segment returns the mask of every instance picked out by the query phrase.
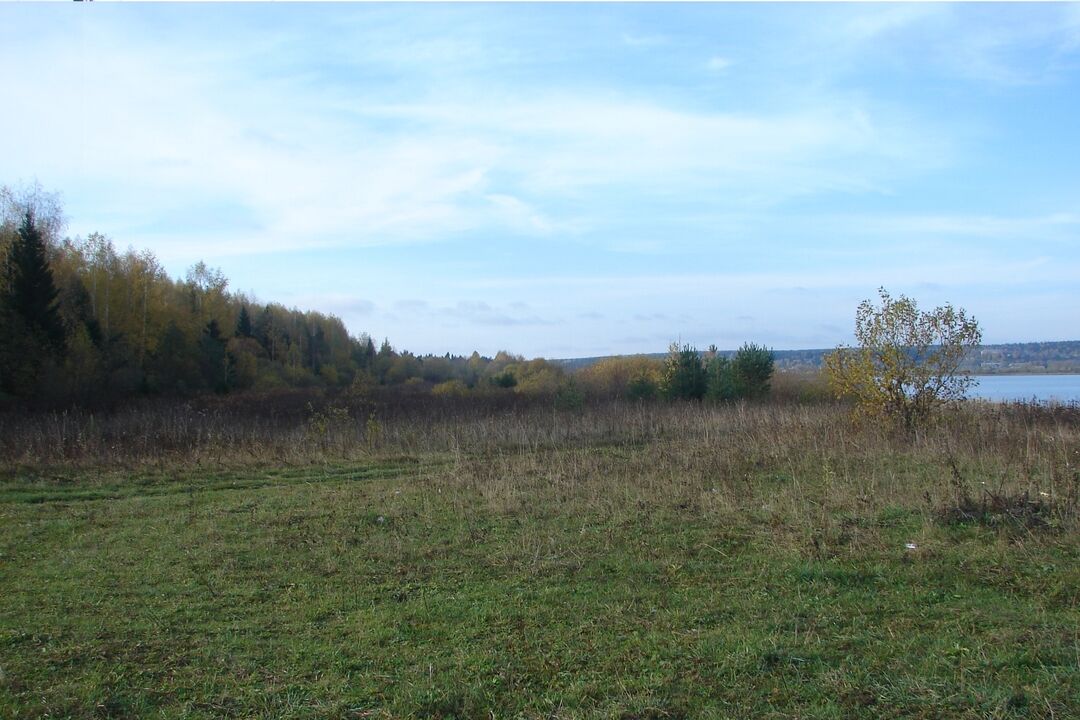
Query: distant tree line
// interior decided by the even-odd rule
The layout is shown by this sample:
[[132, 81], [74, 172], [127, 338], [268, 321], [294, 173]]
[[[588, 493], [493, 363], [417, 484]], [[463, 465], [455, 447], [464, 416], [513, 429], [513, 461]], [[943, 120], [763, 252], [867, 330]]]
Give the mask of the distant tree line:
[[703, 399], [723, 400], [767, 394], [773, 354], [763, 348], [747, 344], [731, 360], [712, 349], [703, 355], [675, 345], [665, 362], [626, 357], [604, 361], [572, 376], [557, 363], [500, 352], [493, 356], [417, 355], [394, 349], [387, 339], [377, 346], [369, 335], [351, 336], [339, 317], [262, 302], [230, 290], [225, 275], [199, 261], [180, 279], [171, 279], [150, 251], [117, 250], [111, 239], [97, 232], [85, 238], [60, 237], [65, 224], [57, 198], [36, 188], [18, 193], [0, 186], [0, 331], [0, 402], [13, 403], [94, 405], [153, 395], [180, 396], [289, 387], [317, 387], [361, 392], [374, 386], [399, 386], [451, 399], [477, 393], [506, 392], [551, 396], [570, 407], [589, 397]]

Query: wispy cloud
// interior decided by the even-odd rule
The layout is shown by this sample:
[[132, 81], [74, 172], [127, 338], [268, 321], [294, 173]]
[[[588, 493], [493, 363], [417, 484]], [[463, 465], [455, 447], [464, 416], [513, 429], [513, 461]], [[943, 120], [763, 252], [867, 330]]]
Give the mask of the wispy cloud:
[[[68, 76], [65, 66], [78, 63], [72, 52], [52, 47], [40, 50], [40, 71], [9, 90], [19, 104], [41, 102], [41, 88], [52, 87], [62, 99], [54, 117], [93, 117], [85, 131], [73, 136], [59, 119], [46, 129], [57, 142], [9, 155], [11, 165], [59, 176], [93, 193], [103, 213], [126, 218], [113, 232], [135, 231], [156, 216], [204, 201], [233, 202], [254, 219], [250, 234], [230, 232], [231, 252], [283, 250], [321, 246], [424, 242], [485, 229], [543, 233], [584, 222], [580, 213], [557, 215], [551, 200], [604, 189], [668, 200], [681, 213], [702, 193], [736, 192], [731, 201], [769, 204], [813, 192], [872, 192], [900, 162], [915, 167], [945, 156], [932, 130], [898, 127], [859, 108], [818, 107], [765, 115], [694, 111], [643, 100], [558, 94], [539, 98], [479, 97], [467, 104], [435, 99], [424, 104], [390, 105], [357, 98], [343, 108], [339, 98], [307, 86], [253, 85], [232, 101], [221, 96], [208, 66], [177, 63], [172, 53], [145, 48], [95, 51], [97, 73], [109, 82]], [[196, 243], [203, 252], [221, 246], [212, 232], [201, 244], [196, 233], [169, 240], [162, 234], [127, 238], [136, 242], [154, 241], [167, 256], [174, 244]], [[5, 121], [12, 136], [31, 135], [30, 119]], [[262, 114], [273, 98], [288, 97], [270, 116]], [[145, 177], [132, 198], [125, 178]], [[71, 158], [79, 158], [73, 179]]]
[[913, 63], [931, 61], [939, 68], [977, 82], [1001, 86], [1020, 86], [1057, 82], [1079, 67], [1075, 52], [1080, 49], [1080, 21], [1073, 3], [1046, 6], [1036, 13], [1018, 4], [991, 9], [980, 5], [936, 5], [929, 2], [861, 8], [853, 17], [837, 26], [838, 37], [850, 44], [849, 49], [860, 50], [871, 43], [895, 48], [894, 53], [907, 55]]
[[946, 9], [927, 3], [902, 3], [898, 4], [863, 5], [855, 6], [850, 13], [844, 13], [848, 16], [831, 25], [830, 32], [850, 43], [862, 44], [880, 42], [883, 38], [900, 33], [922, 24], [941, 18]]
[[665, 45], [669, 42], [669, 38], [663, 35], [655, 34], [642, 34], [624, 33], [621, 37], [623, 43], [628, 46], [635, 47], [653, 47]]
[[[609, 193], [648, 198], [654, 209], [675, 215], [691, 211], [702, 197], [767, 206], [788, 198], [824, 192], [875, 192], [897, 168], [931, 165], [949, 154], [933, 128], [896, 124], [857, 105], [824, 104], [763, 113], [700, 110], [622, 93], [603, 96], [564, 91], [513, 93], [473, 84], [453, 98], [435, 91], [421, 102], [393, 103], [396, 85], [379, 84], [358, 92], [340, 82], [322, 83], [299, 67], [270, 77], [257, 71], [258, 49], [240, 43], [229, 54], [216, 44], [191, 50], [94, 26], [84, 32], [81, 48], [59, 36], [17, 45], [21, 64], [31, 71], [13, 77], [7, 92], [16, 106], [52, 108], [46, 115], [8, 113], [0, 124], [7, 137], [49, 136], [50, 144], [16, 144], [5, 159], [16, 172], [56, 178], [79, 200], [95, 203], [95, 216], [117, 219], [108, 229], [134, 243], [153, 244], [164, 257], [221, 252], [220, 234], [228, 233], [230, 254], [306, 248], [426, 242], [476, 232], [551, 233], [590, 224], [587, 193], [601, 205]], [[470, 37], [451, 41], [428, 37], [400, 42], [382, 39], [347, 60], [360, 71], [397, 73], [418, 63], [470, 62], [489, 50]], [[246, 228], [206, 226], [205, 205], [228, 203], [250, 219]], [[147, 230], [156, 217], [185, 214], [202, 217], [202, 227], [184, 229], [181, 222], [161, 233]], [[289, 57], [296, 40], [281, 28], [270, 39], [241, 38]], [[664, 37], [625, 35], [624, 43], [659, 44]], [[92, 231], [85, 217], [76, 212], [75, 231]], [[718, 70], [730, 61], [714, 56], [709, 65]], [[70, 118], [82, 118], [81, 131], [71, 133]]]
[[887, 169], [895, 173], [898, 165], [913, 168], [937, 165], [949, 156], [945, 141], [930, 127], [902, 126], [857, 106], [826, 105], [770, 114], [700, 112], [627, 98], [598, 99], [579, 96], [553, 95], [544, 98], [481, 103], [493, 109], [477, 114], [476, 103], [461, 105], [451, 103], [367, 108], [373, 115], [452, 128], [502, 140], [499, 169], [512, 173], [531, 191], [545, 193], [570, 193], [586, 187], [637, 187], [655, 197], [657, 188], [664, 192], [737, 188], [743, 195], [775, 199], [828, 190], [865, 191], [874, 187]]
[[[175, 273], [198, 258], [220, 265], [268, 297], [340, 313], [353, 327], [419, 350], [495, 344], [527, 352], [565, 346], [632, 352], [619, 338], [759, 333], [818, 344], [826, 327], [847, 327], [852, 304], [882, 285], [981, 304], [1002, 293], [1033, 309], [1036, 287], [1064, 287], [1079, 270], [1077, 185], [1071, 157], [1080, 74], [1080, 12], [1075, 5], [833, 5], [817, 7], [653, 6], [317, 5], [71, 7], [0, 4], [0, 48], [9, 112], [0, 114], [3, 184], [36, 178], [63, 193], [73, 233], [105, 230], [121, 244], [152, 248]], [[1062, 318], [1077, 308], [1075, 298], [1039, 315]]]
[[713, 56], [707, 61], [706, 65], [709, 70], [716, 72], [727, 70], [732, 65], [732, 61], [727, 58], [719, 56]]

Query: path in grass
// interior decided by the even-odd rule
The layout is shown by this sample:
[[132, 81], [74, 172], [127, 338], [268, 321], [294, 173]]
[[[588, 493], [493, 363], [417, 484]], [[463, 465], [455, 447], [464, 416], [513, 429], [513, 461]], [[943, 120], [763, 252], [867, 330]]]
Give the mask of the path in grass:
[[[984, 528], [942, 526], [918, 509], [899, 506], [833, 519], [827, 530], [787, 527], [755, 506], [707, 513], [701, 504], [670, 501], [662, 491], [583, 503], [545, 491], [503, 503], [492, 483], [452, 458], [418, 461], [398, 458], [375, 464], [150, 476], [88, 475], [57, 479], [10, 479], [0, 486], [0, 713], [5, 717], [563, 717], [567, 718], [756, 717], [1080, 717], [1078, 542], [1073, 534], [1009, 534]], [[612, 479], [631, 476], [630, 460], [611, 453], [602, 466]], [[554, 486], [562, 480], [539, 471], [533, 487]], [[522, 477], [543, 465], [523, 463]]]

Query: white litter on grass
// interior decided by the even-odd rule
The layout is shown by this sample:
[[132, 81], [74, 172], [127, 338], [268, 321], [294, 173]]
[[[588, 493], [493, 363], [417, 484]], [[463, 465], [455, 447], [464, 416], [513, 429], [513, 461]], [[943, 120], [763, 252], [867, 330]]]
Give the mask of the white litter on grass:
[[905, 548], [908, 550], [916, 550], [918, 546], [914, 543], [910, 542], [905, 544]]

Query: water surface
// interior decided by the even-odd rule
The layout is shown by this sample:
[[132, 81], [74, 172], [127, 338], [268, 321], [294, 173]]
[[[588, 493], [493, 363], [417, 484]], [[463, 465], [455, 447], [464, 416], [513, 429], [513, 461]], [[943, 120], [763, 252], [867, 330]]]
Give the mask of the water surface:
[[1065, 403], [1080, 402], [1080, 375], [990, 375], [974, 376], [978, 383], [968, 390], [968, 397], [999, 401], [1012, 401], [1016, 400]]

